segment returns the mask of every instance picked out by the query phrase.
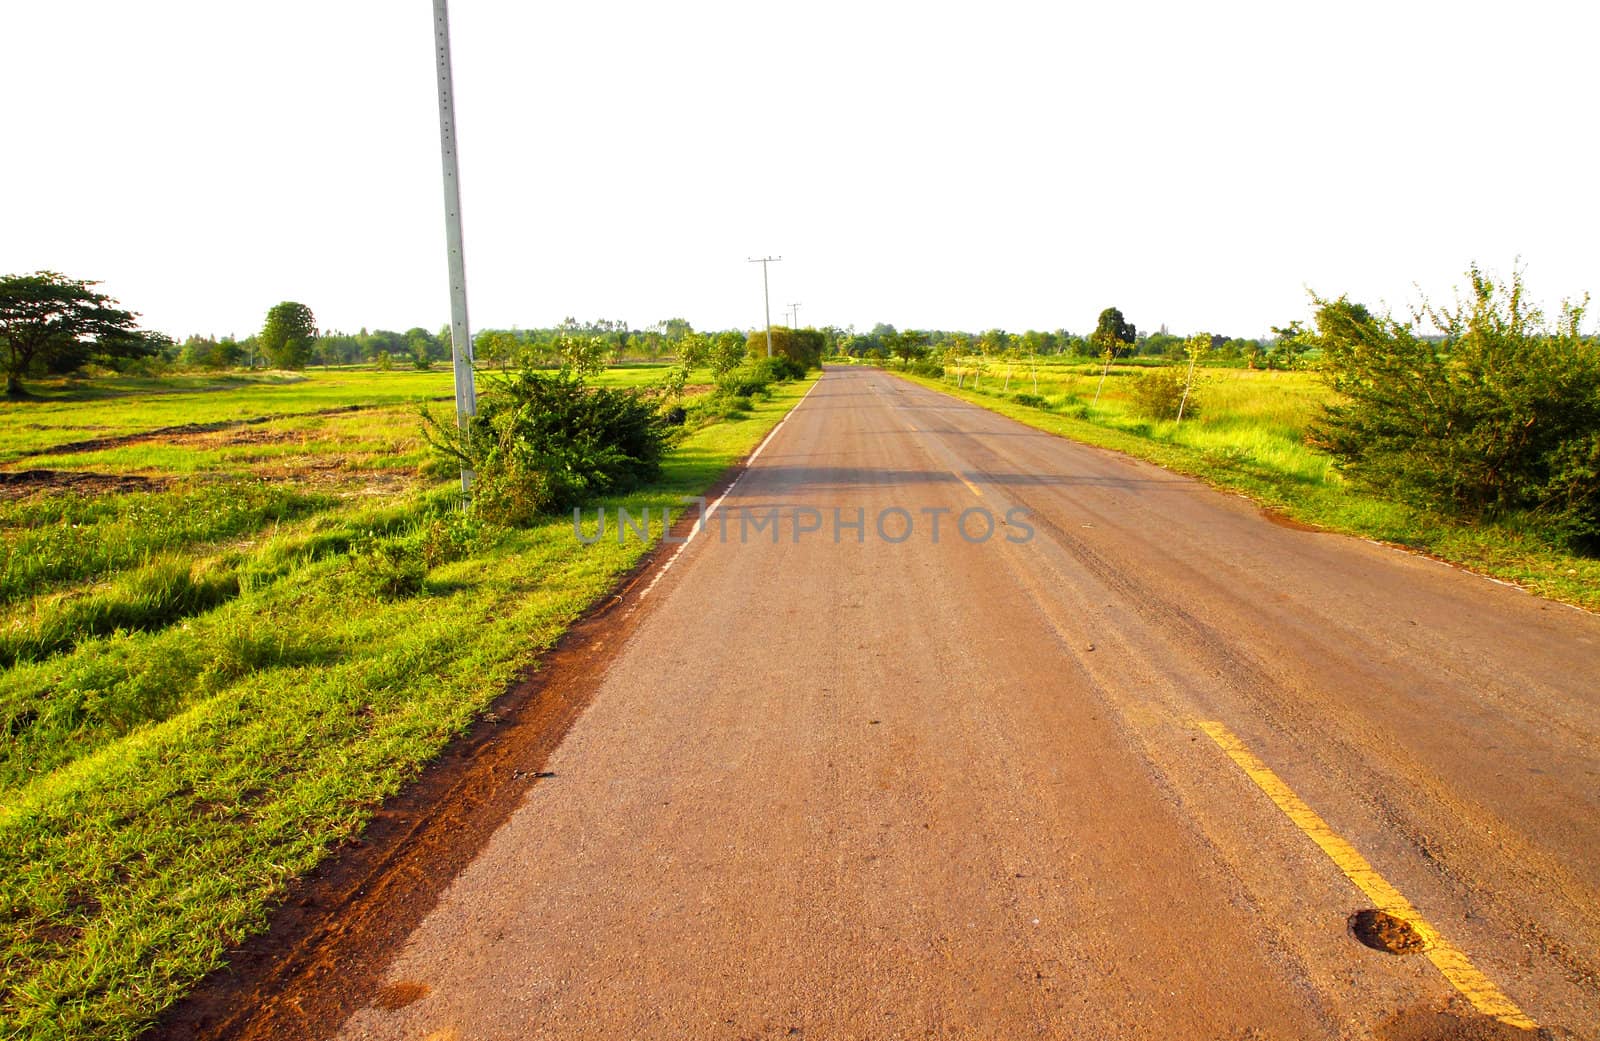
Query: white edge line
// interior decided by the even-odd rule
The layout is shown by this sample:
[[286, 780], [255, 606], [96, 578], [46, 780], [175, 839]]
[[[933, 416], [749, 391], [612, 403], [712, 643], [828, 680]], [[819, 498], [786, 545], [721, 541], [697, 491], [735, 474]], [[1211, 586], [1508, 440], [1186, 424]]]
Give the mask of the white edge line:
[[749, 472], [750, 468], [772, 440], [820, 383], [824, 377], [820, 374], [817, 379], [801, 398], [768, 433], [745, 461], [743, 469], [730, 485], [706, 509], [704, 514], [691, 529], [688, 535], [641, 591], [638, 598], [641, 602], [650, 593], [672, 567], [697, 534], [708, 524], [711, 516], [720, 506], [723, 501], [737, 486]]

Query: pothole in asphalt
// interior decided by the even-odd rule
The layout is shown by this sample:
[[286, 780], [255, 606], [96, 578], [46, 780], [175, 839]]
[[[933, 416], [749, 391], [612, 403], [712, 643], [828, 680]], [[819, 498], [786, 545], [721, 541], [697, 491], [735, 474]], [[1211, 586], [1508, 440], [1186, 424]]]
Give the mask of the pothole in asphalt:
[[1350, 915], [1349, 926], [1353, 935], [1367, 947], [1395, 955], [1404, 955], [1418, 953], [1425, 949], [1427, 943], [1408, 921], [1383, 911], [1375, 909], [1365, 909]]

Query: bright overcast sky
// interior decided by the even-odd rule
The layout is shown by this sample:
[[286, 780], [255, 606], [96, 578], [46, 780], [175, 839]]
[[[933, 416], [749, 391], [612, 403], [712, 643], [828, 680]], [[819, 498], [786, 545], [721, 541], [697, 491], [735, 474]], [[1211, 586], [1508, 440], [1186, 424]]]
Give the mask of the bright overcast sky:
[[[1088, 331], [1101, 307], [1118, 305], [1138, 327], [1253, 335], [1308, 312], [1306, 288], [1406, 310], [1417, 290], [1447, 298], [1472, 260], [1504, 275], [1520, 255], [1534, 294], [1549, 305], [1599, 287], [1594, 61], [1600, 5], [1548, 2], [966, 3], [537, 3], [454, 0], [451, 12], [473, 327], [542, 326], [570, 315], [648, 322], [681, 315], [702, 329], [761, 324], [761, 270], [745, 258], [772, 253], [772, 315], [799, 301], [801, 324]], [[325, 329], [438, 327], [448, 320], [430, 5], [424, 0], [203, 0], [4, 0], [0, 82], [7, 103], [0, 274], [45, 268], [94, 279], [161, 331], [248, 334], [280, 299], [308, 303]]]

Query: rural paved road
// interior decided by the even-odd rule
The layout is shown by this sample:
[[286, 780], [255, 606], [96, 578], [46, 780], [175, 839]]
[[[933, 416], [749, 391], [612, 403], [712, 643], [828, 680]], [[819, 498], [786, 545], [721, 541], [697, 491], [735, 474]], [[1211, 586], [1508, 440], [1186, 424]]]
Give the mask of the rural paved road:
[[[1396, 550], [1271, 522], [1249, 503], [1148, 465], [1058, 439], [876, 371], [831, 369], [723, 501], [727, 541], [714, 517], [642, 602], [640, 623], [525, 802], [452, 885], [389, 967], [384, 987], [341, 1027], [343, 1039], [643, 1038], [1401, 1038], [1534, 1036], [1506, 1024], [1525, 1016], [1555, 1037], [1600, 1037], [1600, 619]], [[1391, 955], [1357, 943], [1348, 920], [1378, 899], [1405, 901], [1439, 936], [1430, 952]], [[981, 544], [960, 538], [953, 524], [969, 508], [1012, 519]], [[778, 507], [780, 539], [739, 527]]]

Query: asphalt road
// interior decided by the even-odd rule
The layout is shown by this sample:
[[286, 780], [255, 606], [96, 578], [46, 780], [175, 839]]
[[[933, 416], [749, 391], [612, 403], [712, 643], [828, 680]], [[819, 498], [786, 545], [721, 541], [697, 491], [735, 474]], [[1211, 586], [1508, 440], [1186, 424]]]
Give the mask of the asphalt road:
[[[341, 1038], [1325, 1038], [1524, 1037], [1535, 1022], [1550, 1036], [1600, 1038], [1600, 619], [1398, 550], [1274, 523], [1249, 503], [1148, 465], [1062, 440], [872, 370], [830, 370], [638, 605], [641, 620], [537, 784], [394, 958], [383, 987], [342, 1028]], [[1383, 903], [1426, 949], [1393, 955], [1358, 943], [1350, 916]]]

